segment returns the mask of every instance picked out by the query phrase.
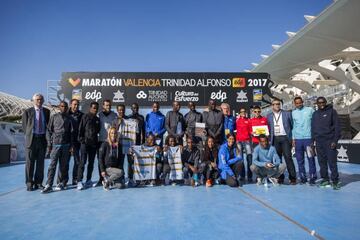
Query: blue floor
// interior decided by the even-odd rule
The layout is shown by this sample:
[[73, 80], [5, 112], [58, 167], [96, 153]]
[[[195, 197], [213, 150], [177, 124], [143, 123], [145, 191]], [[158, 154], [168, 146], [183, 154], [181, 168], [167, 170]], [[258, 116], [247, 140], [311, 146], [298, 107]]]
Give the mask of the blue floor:
[[[204, 187], [193, 188], [186, 186], [167, 186], [105, 191], [101, 188], [92, 188], [81, 192], [71, 189], [44, 195], [39, 192], [26, 192], [24, 182], [24, 164], [0, 168], [0, 239], [114, 239], [263, 239], [360, 239], [360, 165], [340, 163], [341, 180], [344, 185], [340, 191], [335, 191], [330, 188], [326, 189], [304, 185], [272, 187], [266, 189], [255, 184], [245, 185], [242, 190], [230, 188], [226, 186], [217, 186], [208, 189]], [[316, 232], [315, 236], [311, 236], [307, 230]], [[94, 169], [94, 179], [98, 178]]]

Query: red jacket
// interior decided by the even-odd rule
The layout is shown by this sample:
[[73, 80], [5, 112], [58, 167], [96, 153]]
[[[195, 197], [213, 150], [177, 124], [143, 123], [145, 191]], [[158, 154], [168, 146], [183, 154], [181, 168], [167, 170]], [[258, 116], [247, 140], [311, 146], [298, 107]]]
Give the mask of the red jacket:
[[250, 140], [251, 132], [251, 124], [250, 119], [249, 119], [245, 117], [239, 117], [236, 121], [236, 140], [241, 142]]
[[[266, 117], [262, 117], [262, 116], [258, 118], [252, 118], [250, 119], [251, 127], [254, 126], [260, 126], [267, 125], [268, 127], [268, 122]], [[253, 136], [252, 138], [252, 142], [255, 143], [259, 143], [259, 142], [258, 138]], [[251, 132], [252, 134], [252, 129]], [[268, 128], [269, 130], [269, 127]]]

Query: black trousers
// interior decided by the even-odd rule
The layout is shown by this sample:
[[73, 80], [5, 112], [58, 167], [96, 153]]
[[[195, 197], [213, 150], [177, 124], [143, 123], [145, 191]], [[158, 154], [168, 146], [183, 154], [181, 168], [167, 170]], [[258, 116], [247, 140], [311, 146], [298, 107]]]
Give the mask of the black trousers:
[[26, 148], [26, 155], [25, 174], [26, 186], [30, 186], [34, 184], [42, 184], [44, 176], [44, 161], [46, 153], [47, 147], [47, 142], [44, 134], [40, 136], [34, 136], [30, 148]]
[[66, 185], [68, 183], [69, 177], [69, 169], [71, 156], [72, 154], [74, 161], [72, 173], [72, 182], [77, 181], [78, 167], [78, 166], [80, 162], [80, 143], [74, 143], [72, 146], [73, 151], [71, 155], [70, 153], [69, 152], [68, 159], [66, 166], [66, 171], [64, 172], [65, 176], [63, 178], [62, 176], [62, 172], [60, 171], [58, 171], [57, 178], [57, 183], [59, 184], [61, 182]]
[[100, 154], [99, 156], [100, 152], [100, 148], [103, 142], [101, 142], [99, 141], [96, 147], [96, 154], [98, 161], [98, 172], [99, 178], [98, 182], [102, 182], [103, 180], [103, 178], [101, 174], [100, 163]]
[[156, 179], [160, 179], [160, 175], [161, 176], [163, 172], [164, 164], [163, 162], [156, 162]]
[[218, 178], [219, 177], [219, 173], [217, 168], [216, 170], [211, 164], [210, 161], [205, 161], [207, 162], [202, 162], [199, 167], [199, 174], [205, 175], [204, 176], [206, 180], [214, 180]]
[[[128, 166], [128, 177], [129, 179], [133, 179], [134, 169], [133, 170], [134, 160], [131, 154], [127, 154]], [[121, 168], [123, 168], [124, 164], [124, 160], [125, 154], [123, 158], [122, 157]]]
[[323, 180], [329, 180], [328, 168], [330, 168], [331, 174], [331, 179], [333, 183], [338, 183], [339, 179], [339, 176], [337, 164], [337, 150], [330, 147], [332, 141], [330, 140], [316, 140], [316, 148], [318, 160], [320, 168], [320, 175]]
[[[183, 167], [184, 179], [191, 178], [192, 178], [194, 173], [189, 166], [190, 164], [185, 163]], [[198, 173], [198, 166], [193, 165], [191, 166], [195, 167], [196, 171], [197, 171], [196, 174]]]
[[59, 172], [58, 176], [60, 176], [59, 183], [66, 185], [67, 181], [66, 179], [68, 168], [67, 169], [68, 162], [70, 145], [64, 145], [60, 146], [54, 146], [51, 152], [50, 156], [51, 160], [50, 164], [48, 168], [47, 181], [47, 185], [52, 186], [53, 184], [54, 179], [56, 171], [57, 164], [59, 161]]
[[[274, 138], [274, 142], [273, 144], [276, 149], [277, 153], [281, 160], [283, 156], [284, 157], [288, 172], [290, 181], [291, 180], [296, 180], [296, 172], [294, 163], [291, 154], [291, 143], [287, 136], [275, 136]], [[285, 177], [283, 173], [279, 178], [280, 181], [283, 181]]]
[[230, 166], [230, 167], [234, 173], [234, 176], [227, 175], [226, 179], [225, 180], [226, 184], [231, 187], [238, 187], [239, 185], [238, 181], [240, 177], [242, 170], [244, 166], [243, 161], [237, 161], [237, 162], [231, 165]]
[[97, 146], [95, 145], [91, 145], [81, 144], [81, 152], [80, 163], [78, 167], [78, 182], [82, 181], [83, 179], [84, 169], [87, 162], [88, 162], [87, 169], [87, 181], [90, 180], [91, 180], [94, 166], [94, 162], [97, 150]]

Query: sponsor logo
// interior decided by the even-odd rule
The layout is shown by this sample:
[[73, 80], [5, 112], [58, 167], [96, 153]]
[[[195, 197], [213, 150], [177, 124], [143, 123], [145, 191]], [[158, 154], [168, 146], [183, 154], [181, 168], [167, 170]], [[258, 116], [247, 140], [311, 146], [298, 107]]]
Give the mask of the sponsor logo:
[[102, 97], [102, 96], [101, 92], [100, 92], [96, 90], [92, 91], [94, 92], [87, 92], [85, 95], [85, 99], [89, 100], [89, 99], [97, 101], [101, 99]]
[[349, 159], [347, 153], [347, 149], [345, 148], [341, 145], [342, 146], [338, 149], [337, 150], [338, 152], [337, 156], [337, 160], [343, 162], [349, 162]]
[[81, 79], [79, 78], [76, 79], [70, 78], [69, 77], [68, 82], [74, 87], [78, 86], [81, 82]]
[[72, 99], [76, 99], [80, 101], [82, 100], [82, 89], [73, 89], [72, 94]]
[[113, 101], [114, 103], [125, 102], [124, 96], [124, 92], [123, 92], [119, 90], [118, 91], [113, 93], [114, 94]]
[[194, 102], [198, 102], [199, 100], [199, 93], [195, 92], [178, 91], [176, 91], [175, 94], [175, 101], [186, 102], [190, 102], [190, 101]]
[[148, 91], [148, 101], [153, 102], [166, 102], [168, 99], [168, 92], [166, 90], [162, 91], [158, 90], [157, 91], [153, 90], [149, 90], [151, 91]]
[[99, 86], [110, 87], [108, 86], [115, 87], [122, 86], [122, 81], [121, 79], [117, 79], [114, 77], [112, 78], [101, 78], [103, 79], [97, 78], [86, 78], [82, 79], [82, 86], [98, 87]]
[[212, 92], [210, 98], [211, 99], [216, 100], [220, 100], [220, 102], [222, 102], [227, 99], [227, 95], [226, 92], [222, 92], [222, 90], [217, 91], [219, 92]]
[[146, 99], [147, 95], [144, 91], [139, 91], [136, 95], [137, 99]]
[[242, 90], [239, 92], [237, 92], [237, 95], [236, 102], [248, 102], [248, 100], [247, 93]]
[[232, 81], [232, 87], [235, 88], [244, 88], [246, 86], [246, 82], [245, 78], [241, 77], [237, 78], [233, 78]]
[[263, 96], [262, 91], [262, 89], [253, 89], [253, 100], [254, 102], [258, 102], [262, 101]]

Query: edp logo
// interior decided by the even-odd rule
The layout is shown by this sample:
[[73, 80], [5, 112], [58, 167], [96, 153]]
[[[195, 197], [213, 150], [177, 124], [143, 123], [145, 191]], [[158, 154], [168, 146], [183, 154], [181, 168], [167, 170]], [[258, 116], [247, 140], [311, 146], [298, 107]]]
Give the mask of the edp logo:
[[222, 90], [217, 91], [219, 92], [212, 92], [210, 98], [214, 100], [220, 100], [222, 102], [227, 99], [227, 95], [226, 92], [222, 92]]
[[92, 92], [86, 92], [85, 99], [89, 99], [97, 101], [96, 102], [102, 98], [102, 95], [100, 91], [95, 90]]

